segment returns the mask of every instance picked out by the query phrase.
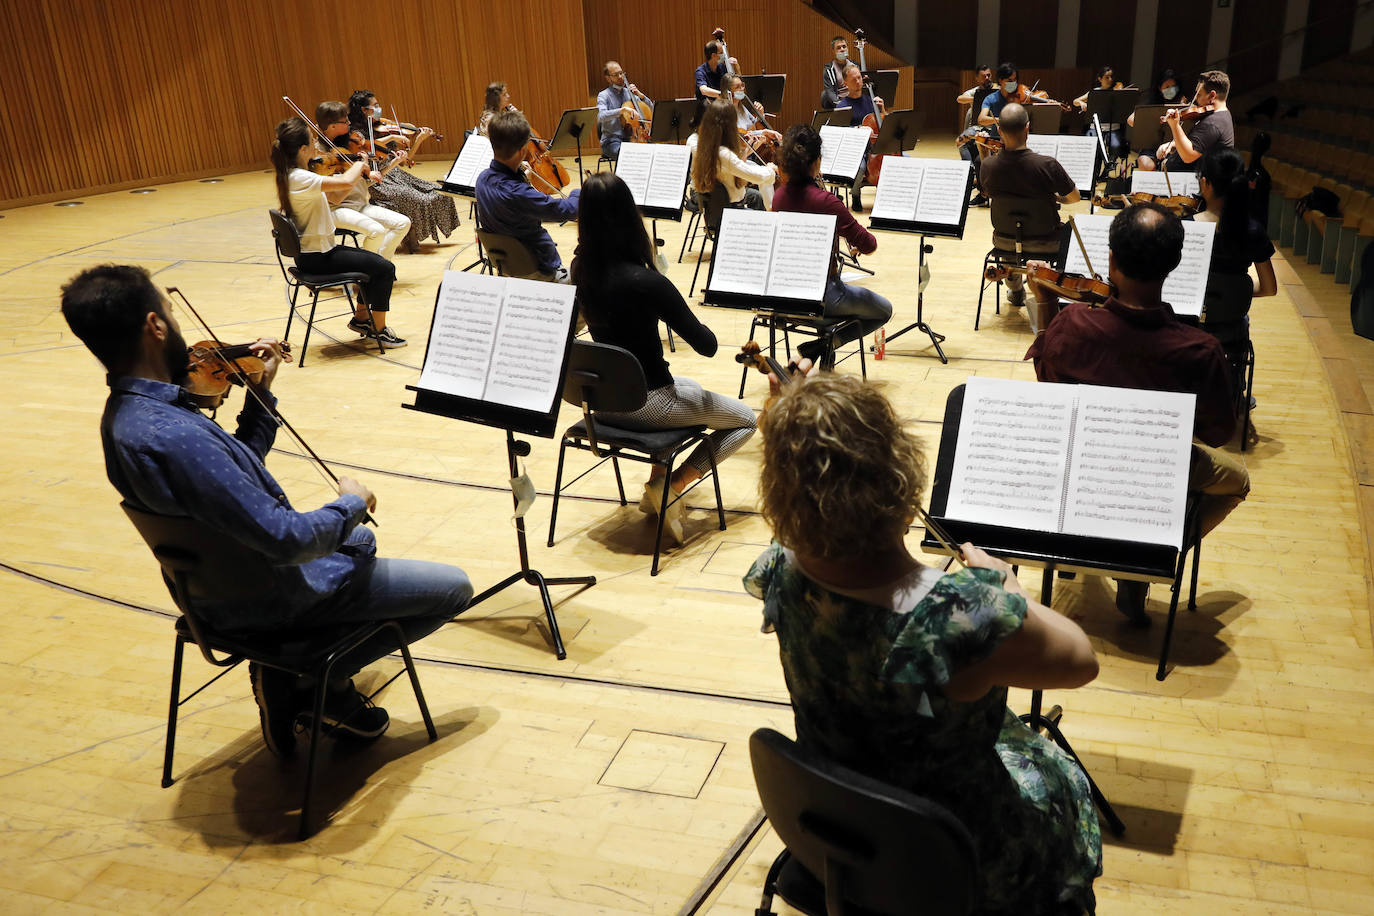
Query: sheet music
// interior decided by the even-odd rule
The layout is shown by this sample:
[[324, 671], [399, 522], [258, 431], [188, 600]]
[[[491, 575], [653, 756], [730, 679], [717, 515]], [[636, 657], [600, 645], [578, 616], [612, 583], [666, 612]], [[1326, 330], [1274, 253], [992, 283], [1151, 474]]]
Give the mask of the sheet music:
[[559, 378], [573, 314], [575, 289], [567, 285], [498, 277], [447, 270], [440, 287], [431, 334], [419, 383], [421, 388], [527, 410], [547, 411], [559, 395]]
[[1027, 146], [1032, 151], [1056, 159], [1074, 182], [1076, 189], [1091, 191], [1094, 185], [1096, 158], [1099, 143], [1095, 137], [1081, 137], [1047, 134], [1029, 134], [1027, 140]]
[[992, 525], [1181, 547], [1182, 541], [1195, 395], [1097, 386], [1051, 384], [975, 377], [968, 379], [945, 515], [951, 518]]
[[[1162, 295], [1177, 315], [1201, 315], [1210, 268], [1216, 223], [1183, 221], [1185, 235], [1181, 262], [1165, 280]], [[1110, 214], [1075, 215], [1074, 222], [1078, 228], [1094, 268], [1105, 278], [1109, 251], [1108, 231], [1114, 215]], [[1077, 242], [1071, 233], [1065, 270], [1071, 273], [1088, 273]]]
[[889, 157], [892, 161], [883, 163], [871, 216], [877, 218], [907, 221], [914, 221], [919, 201], [926, 160], [909, 157]]
[[636, 205], [643, 206], [647, 198], [647, 192], [654, 159], [654, 148], [652, 144], [627, 142], [622, 144], [615, 173], [629, 188]]
[[[970, 164], [963, 160], [947, 160], [927, 159], [922, 161], [925, 167], [918, 205], [915, 212], [915, 221], [952, 226], [958, 226], [964, 214], [968, 198], [968, 183]], [[906, 157], [899, 159], [888, 156], [883, 165], [883, 175], [894, 161], [904, 161]]]
[[821, 127], [819, 132], [822, 142], [821, 171], [822, 175], [848, 176], [851, 180], [857, 175], [860, 168], [872, 134], [866, 127], [840, 127], [826, 124]]
[[442, 179], [443, 183], [470, 188], [474, 187], [478, 175], [489, 166], [494, 157], [490, 141], [487, 137], [475, 133], [468, 136], [460, 152], [447, 175]]
[[715, 249], [710, 285], [711, 291], [792, 298], [818, 302], [823, 298], [834, 244], [835, 220], [834, 215], [760, 211], [727, 208], [723, 214], [721, 231]]
[[1131, 193], [1147, 193], [1163, 196], [1196, 196], [1199, 192], [1198, 175], [1194, 172], [1166, 173], [1159, 171], [1137, 171], [1132, 173]]
[[691, 153], [685, 145], [659, 144], [655, 146], [653, 163], [645, 195], [644, 206], [678, 209], [682, 206], [691, 157]]
[[1073, 422], [1074, 396], [1070, 386], [974, 377], [967, 381], [946, 511], [950, 518], [999, 526], [1057, 532]]
[[1063, 533], [1181, 547], [1190, 463], [1195, 395], [1189, 394], [1079, 385], [1079, 406], [1064, 513]]

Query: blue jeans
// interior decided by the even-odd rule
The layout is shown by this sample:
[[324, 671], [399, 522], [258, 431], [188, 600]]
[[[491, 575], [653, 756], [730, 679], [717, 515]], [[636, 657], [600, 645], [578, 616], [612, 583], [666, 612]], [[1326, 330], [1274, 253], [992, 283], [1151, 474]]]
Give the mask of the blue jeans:
[[621, 146], [623, 141], [621, 137], [603, 136], [601, 139], [601, 154], [606, 158], [612, 160], [617, 160]]
[[893, 307], [889, 300], [873, 291], [862, 287], [843, 283], [837, 274], [828, 278], [825, 290], [823, 314], [826, 319], [857, 318], [859, 322], [835, 337], [836, 347], [873, 332], [886, 323], [891, 318]]

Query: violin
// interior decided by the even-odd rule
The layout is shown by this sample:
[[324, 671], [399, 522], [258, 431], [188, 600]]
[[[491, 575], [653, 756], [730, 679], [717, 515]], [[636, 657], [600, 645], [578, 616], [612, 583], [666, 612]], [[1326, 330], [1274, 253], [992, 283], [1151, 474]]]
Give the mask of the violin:
[[1116, 195], [1112, 197], [1104, 197], [1098, 194], [1094, 199], [1094, 206], [1101, 206], [1105, 200], [1116, 199], [1128, 206], [1136, 204], [1151, 203], [1162, 206], [1180, 219], [1192, 217], [1202, 208], [1197, 197], [1185, 195], [1159, 195], [1143, 192], [1134, 192], [1128, 195]]
[[1072, 112], [1072, 106], [1062, 101], [1051, 98], [1046, 91], [1026, 87], [1024, 83], [1018, 83], [1017, 91], [1009, 100], [1023, 105], [1033, 102], [1047, 102], [1057, 104], [1065, 112]]
[[[263, 360], [255, 354], [252, 344], [224, 345], [212, 340], [205, 340], [188, 347], [188, 378], [183, 387], [197, 407], [208, 410], [217, 408], [233, 385], [260, 384], [266, 369]], [[289, 342], [283, 341], [277, 345], [283, 362], [291, 362]]]
[[544, 189], [550, 189], [561, 196], [561, 189], [569, 185], [570, 177], [567, 171], [549, 151], [549, 143], [533, 133], [522, 151], [522, 168], [533, 187], [536, 179], [542, 183]]
[[1024, 266], [997, 266], [988, 268], [984, 277], [990, 282], [999, 282], [1014, 273], [1024, 275], [1026, 279], [1050, 290], [1062, 299], [1094, 305], [1100, 305], [1116, 294], [1116, 289], [1110, 281], [1095, 277], [1060, 271], [1042, 263]]
[[786, 368], [772, 356], [763, 352], [761, 346], [755, 341], [751, 340], [742, 345], [740, 352], [735, 355], [735, 362], [744, 365], [753, 365], [763, 374], [772, 374], [785, 386], [793, 381], [798, 370], [798, 364], [793, 360]]
[[428, 131], [436, 141], [443, 141], [444, 135], [431, 128], [420, 127], [407, 122], [402, 122], [395, 119], [394, 107], [392, 119], [378, 118], [375, 122], [377, 136], [384, 136], [399, 135], [407, 138]]
[[1191, 104], [1189, 106], [1171, 109], [1160, 117], [1160, 122], [1165, 123], [1172, 117], [1176, 117], [1181, 122], [1186, 122], [1196, 120], [1217, 110], [1214, 104], [1201, 105]]

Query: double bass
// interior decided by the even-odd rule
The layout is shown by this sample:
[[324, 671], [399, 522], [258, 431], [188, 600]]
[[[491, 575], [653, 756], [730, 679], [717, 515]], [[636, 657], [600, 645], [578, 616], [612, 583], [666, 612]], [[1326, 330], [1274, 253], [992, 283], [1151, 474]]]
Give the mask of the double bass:
[[[763, 136], [756, 141], [749, 139], [747, 128], [739, 128], [749, 154], [766, 166], [775, 160], [780, 145], [778, 141]], [[734, 69], [725, 40], [725, 29], [716, 27], [711, 36], [719, 42], [725, 62], [727, 77], [739, 76]], [[756, 122], [760, 122], [765, 130], [773, 130], [767, 121], [766, 113], [762, 112], [762, 106], [756, 104], [745, 92], [742, 101], [746, 110], [752, 113], [759, 112], [755, 117]]]
[[[867, 72], [865, 53], [866, 41], [863, 29], [855, 29], [855, 44], [860, 56], [860, 71], [864, 73], [863, 90], [867, 96], [873, 111], [863, 119], [862, 125], [869, 128], [875, 141], [881, 128], [883, 118], [882, 111], [875, 96], [871, 80], [866, 76]], [[867, 161], [866, 179], [868, 184], [876, 187], [879, 182], [883, 156], [870, 154]]]

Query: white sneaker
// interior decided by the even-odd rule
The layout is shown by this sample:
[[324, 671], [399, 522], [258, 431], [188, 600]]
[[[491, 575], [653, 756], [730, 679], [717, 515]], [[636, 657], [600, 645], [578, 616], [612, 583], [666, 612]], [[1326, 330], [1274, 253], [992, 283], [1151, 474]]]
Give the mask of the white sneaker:
[[645, 482], [644, 493], [639, 503], [639, 511], [647, 515], [657, 516], [662, 505], [663, 493], [666, 477], [661, 477]]
[[663, 525], [664, 533], [670, 537], [677, 545], [685, 542], [683, 519], [684, 502], [679, 495], [669, 489], [669, 503], [663, 517]]

